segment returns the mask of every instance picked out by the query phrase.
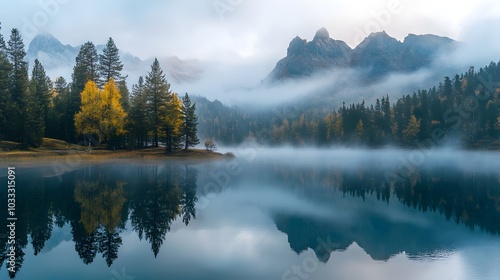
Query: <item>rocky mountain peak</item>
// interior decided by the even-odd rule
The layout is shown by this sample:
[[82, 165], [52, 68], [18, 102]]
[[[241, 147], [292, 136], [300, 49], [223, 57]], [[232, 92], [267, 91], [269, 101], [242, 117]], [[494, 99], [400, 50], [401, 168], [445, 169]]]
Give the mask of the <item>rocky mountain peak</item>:
[[292, 56], [298, 54], [300, 54], [303, 50], [307, 42], [306, 40], [301, 38], [298, 36], [297, 35], [290, 43], [287, 52], [287, 56]]
[[265, 81], [279, 80], [289, 78], [298, 78], [314, 74], [318, 69], [327, 70], [333, 67], [347, 67], [349, 64], [349, 57], [351, 50], [349, 46], [344, 42], [331, 39], [328, 32], [325, 28], [321, 28], [316, 34], [313, 40], [309, 42], [297, 36], [290, 42], [286, 57], [278, 62], [277, 66]]
[[378, 32], [372, 33], [359, 44], [355, 49], [360, 49], [368, 47], [377, 47], [377, 48], [389, 46], [401, 45], [402, 43], [396, 39], [390, 36], [384, 31], [380, 32]]
[[47, 48], [54, 49], [60, 49], [64, 47], [64, 46], [61, 42], [51, 35], [49, 34], [39, 34], [34, 37], [29, 45], [28, 50], [28, 52], [33, 51], [31, 52], [37, 51], [43, 49], [49, 49]]
[[351, 49], [345, 42], [331, 38], [326, 28], [321, 28], [316, 33], [313, 40], [309, 42], [298, 37], [294, 38], [289, 45], [287, 56], [279, 61], [274, 69], [264, 81], [275, 81], [307, 77], [322, 71], [340, 68], [349, 68], [364, 71], [367, 75], [367, 80], [374, 80], [395, 72], [411, 72], [431, 65], [437, 54], [455, 43], [451, 39], [434, 35], [419, 35], [409, 34], [402, 43], [390, 36], [384, 31], [373, 33], [366, 37], [355, 49]]
[[313, 41], [322, 40], [326, 40], [330, 39], [330, 37], [329, 33], [326, 28], [322, 27], [324, 28], [319, 29], [316, 33], [314, 38]]

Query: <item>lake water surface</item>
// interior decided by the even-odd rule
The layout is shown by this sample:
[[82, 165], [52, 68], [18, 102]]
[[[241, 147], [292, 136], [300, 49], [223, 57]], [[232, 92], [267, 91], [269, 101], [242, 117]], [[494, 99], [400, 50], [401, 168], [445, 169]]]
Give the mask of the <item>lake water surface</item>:
[[[70, 168], [63, 163], [16, 167], [16, 274], [8, 273], [5, 253], [1, 259], [0, 279], [136, 279], [377, 279], [437, 279], [441, 280], [500, 279], [500, 155], [496, 152], [461, 152], [450, 150], [415, 152], [395, 150], [357, 150], [267, 149], [238, 149], [234, 160], [213, 162], [173, 161], [86, 163], [71, 164]], [[7, 167], [1, 169], [1, 220], [7, 225]], [[7, 253], [7, 236], [2, 229], [0, 239]]]

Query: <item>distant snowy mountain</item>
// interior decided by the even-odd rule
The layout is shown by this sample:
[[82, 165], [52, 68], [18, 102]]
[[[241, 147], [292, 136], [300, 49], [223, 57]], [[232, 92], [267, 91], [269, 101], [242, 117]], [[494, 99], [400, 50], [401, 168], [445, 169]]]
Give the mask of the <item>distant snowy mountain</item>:
[[[26, 59], [32, 66], [36, 58], [41, 62], [50, 78], [54, 79], [59, 76], [65, 77], [70, 82], [72, 70], [75, 64], [75, 60], [81, 46], [65, 45], [52, 35], [48, 34], [38, 34], [31, 42], [28, 47]], [[167, 75], [168, 81], [179, 83], [189, 83], [198, 81], [202, 77], [203, 71], [202, 63], [197, 60], [183, 60], [175, 56], [164, 58], [159, 60]], [[139, 76], [146, 76], [154, 59], [142, 60], [133, 54], [126, 52], [121, 52], [121, 59], [124, 65], [123, 74], [129, 77], [127, 81], [129, 86], [137, 82]], [[106, 45], [96, 45], [97, 53], [101, 53]]]

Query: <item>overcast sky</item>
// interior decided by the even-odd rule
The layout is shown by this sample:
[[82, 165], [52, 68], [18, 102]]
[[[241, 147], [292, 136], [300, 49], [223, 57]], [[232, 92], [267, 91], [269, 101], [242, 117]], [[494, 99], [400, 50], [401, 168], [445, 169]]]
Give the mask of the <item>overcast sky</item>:
[[34, 31], [51, 33], [65, 43], [76, 45], [88, 40], [101, 43], [111, 36], [120, 48], [144, 58], [154, 56], [177, 55], [183, 58], [209, 59], [214, 56], [233, 55], [245, 58], [262, 58], [285, 54], [289, 41], [297, 35], [311, 40], [316, 30], [324, 26], [329, 30], [331, 37], [343, 40], [353, 47], [359, 42], [358, 36], [373, 31], [386, 30], [388, 34], [401, 40], [409, 33], [422, 34], [430, 33], [464, 40], [470, 26], [477, 22], [500, 17], [500, 4], [496, 1], [376, 0], [347, 1], [329, 0], [154, 0], [145, 1], [133, 0], [128, 1], [118, 0], [99, 1], [95, 0], [54, 0], [24, 1], [2, 0], [0, 4], [0, 20], [5, 28], [4, 32], [18, 26], [28, 40]]
[[[352, 47], [371, 32], [384, 30], [390, 35], [402, 41], [407, 34], [435, 34], [466, 42], [475, 42], [465, 51], [478, 53], [483, 56], [480, 62], [500, 59], [500, 42], [497, 29], [500, 24], [500, 5], [499, 1], [403, 0], [369, 0], [351, 1], [329, 0], [152, 0], [145, 1], [133, 0], [126, 1], [120, 0], [53, 0], [25, 1], [1, 0], [0, 5], [0, 19], [3, 28], [2, 32], [7, 38], [10, 28], [18, 27], [26, 39], [26, 46], [36, 32], [50, 33], [66, 44], [77, 45], [90, 40], [97, 44], [104, 44], [108, 37], [113, 37], [118, 47], [142, 58], [161, 57], [176, 55], [183, 59], [193, 58], [252, 68], [257, 82], [271, 71], [278, 59], [285, 56], [288, 45], [292, 38], [298, 35], [310, 41], [318, 29], [324, 26], [328, 29], [332, 38], [343, 40]], [[246, 73], [239, 72], [236, 77], [249, 77]], [[224, 73], [235, 72], [228, 67]]]

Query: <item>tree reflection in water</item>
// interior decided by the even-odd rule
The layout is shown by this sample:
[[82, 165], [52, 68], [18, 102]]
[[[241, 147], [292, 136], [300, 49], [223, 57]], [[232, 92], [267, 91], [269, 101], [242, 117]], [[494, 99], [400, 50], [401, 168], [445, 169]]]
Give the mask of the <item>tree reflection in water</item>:
[[[197, 186], [197, 169], [186, 165], [169, 164], [162, 166], [104, 166], [90, 167], [64, 174], [61, 181], [57, 178], [44, 178], [42, 172], [31, 170], [29, 175], [19, 176], [17, 194], [17, 213], [18, 221], [16, 225], [16, 272], [8, 274], [13, 279], [22, 268], [26, 248], [30, 239], [33, 247], [34, 254], [38, 255], [43, 249], [47, 240], [51, 237], [54, 225], [61, 228], [66, 224], [70, 225], [76, 252], [85, 264], [91, 264], [100, 253], [110, 267], [118, 257], [118, 250], [123, 243], [120, 234], [125, 230], [129, 217], [133, 228], [139, 236], [150, 242], [153, 255], [157, 256], [173, 222], [178, 218], [187, 226], [191, 220], [196, 218]], [[5, 252], [9, 249], [7, 236], [1, 235], [0, 240]], [[1, 254], [0, 261], [3, 265], [6, 261], [8, 256]], [[6, 215], [3, 210], [0, 214], [5, 221]]]

